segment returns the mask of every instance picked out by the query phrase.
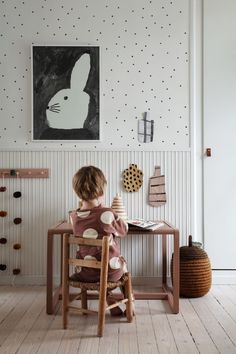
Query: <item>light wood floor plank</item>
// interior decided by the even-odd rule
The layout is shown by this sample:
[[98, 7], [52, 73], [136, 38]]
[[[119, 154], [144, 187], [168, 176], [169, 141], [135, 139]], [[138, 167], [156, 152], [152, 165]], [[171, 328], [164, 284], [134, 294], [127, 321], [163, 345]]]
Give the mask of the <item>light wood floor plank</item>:
[[[134, 316], [133, 321], [132, 323], [128, 323], [126, 319], [126, 317], [124, 320], [120, 321], [119, 330], [119, 346], [118, 353], [121, 354], [129, 354], [138, 353], [138, 340], [136, 330], [136, 316]], [[138, 301], [136, 300], [135, 304]]]
[[219, 353], [219, 352], [204, 326], [188, 299], [180, 299], [180, 306], [182, 315], [192, 336], [197, 347], [199, 352], [203, 354], [207, 353], [208, 354], [214, 354]]
[[190, 300], [191, 303], [198, 315], [205, 327], [208, 333], [212, 339], [220, 353], [224, 354], [227, 353], [236, 354], [235, 347], [222, 327], [218, 321], [212, 313], [204, 300], [205, 299], [211, 296], [207, 295], [204, 297]]
[[14, 297], [14, 302], [11, 302], [12, 307], [10, 312], [8, 314], [2, 321], [0, 325], [0, 343], [1, 345], [15, 328], [17, 324], [24, 315], [27, 310], [31, 305], [34, 300], [34, 298], [36, 294], [36, 287], [32, 287], [20, 292], [17, 288], [15, 290], [18, 295], [19, 293], [19, 297], [17, 301]]
[[[80, 354], [87, 354], [98, 353], [99, 343], [100, 339], [97, 336], [97, 323], [98, 323], [96, 315], [84, 315], [73, 313], [68, 317], [68, 330], [65, 330], [65, 334], [61, 342], [59, 349], [59, 353], [64, 354], [65, 352], [62, 350], [67, 349], [66, 353], [70, 354], [74, 352]], [[88, 307], [93, 310], [97, 310], [97, 301], [88, 301]], [[72, 343], [70, 344], [67, 343], [67, 338], [72, 336]], [[77, 351], [76, 350], [76, 340], [78, 344]], [[61, 319], [61, 326], [62, 324], [62, 317]], [[77, 341], [76, 334], [78, 339]]]
[[187, 326], [181, 313], [181, 312], [178, 314], [167, 314], [168, 319], [172, 330], [179, 353], [183, 354], [187, 354], [191, 353], [192, 354], [199, 353], [199, 352], [195, 344], [192, 334]]
[[57, 353], [61, 343], [61, 341], [66, 331], [62, 329], [62, 323], [61, 316], [57, 315], [58, 316], [55, 316], [51, 325], [48, 329], [44, 338], [38, 349], [37, 354], [53, 354]]
[[99, 345], [98, 353], [101, 354], [118, 354], [119, 327], [121, 319], [119, 318], [111, 318], [110, 314], [108, 312], [106, 315], [105, 323], [104, 334], [102, 338], [100, 338]]
[[155, 333], [153, 329], [151, 315], [150, 317], [149, 306], [148, 301], [143, 300], [141, 301], [135, 301], [136, 323], [137, 333], [138, 347], [139, 353], [152, 354], [156, 353], [155, 354], [159, 353], [156, 342]]
[[[58, 349], [57, 354], [76, 354], [78, 353], [78, 349], [81, 341], [81, 337], [83, 333], [83, 329], [86, 323], [86, 319], [85, 316], [73, 314], [71, 314], [69, 318], [68, 328], [65, 331], [65, 333], [61, 341], [60, 345]], [[62, 317], [61, 319], [61, 327], [62, 325]]]
[[219, 306], [219, 302], [217, 301], [213, 295], [209, 294], [209, 296], [205, 297], [202, 299], [207, 306], [210, 310], [221, 326], [227, 334], [231, 341], [233, 342], [234, 346], [235, 354], [236, 352], [236, 324], [234, 320], [232, 318], [225, 310], [222, 306]]
[[1, 286], [0, 289], [0, 307], [5, 304], [6, 301], [10, 299], [9, 298], [13, 296], [13, 293], [10, 291], [9, 286]]
[[150, 314], [151, 314], [152, 321], [152, 325], [155, 333], [156, 341], [158, 349], [161, 354], [167, 354], [169, 353], [174, 354], [178, 353], [178, 352], [174, 337], [168, 320], [166, 311], [167, 309], [165, 305], [164, 300], [152, 300], [154, 301], [149, 301]]
[[53, 315], [49, 316], [47, 315], [45, 310], [45, 306], [44, 306], [39, 316], [22, 343], [17, 353], [18, 354], [33, 354], [37, 353], [40, 346], [45, 337], [48, 330], [54, 319]]
[[[222, 295], [222, 299], [224, 297], [227, 297], [236, 307], [236, 292], [233, 288], [232, 290], [232, 286], [228, 285], [215, 285], [212, 290], [214, 290], [216, 289], [218, 293]], [[211, 292], [212, 294], [212, 291]]]
[[[6, 294], [8, 298], [5, 302], [4, 300], [4, 306], [1, 307], [0, 316], [0, 324], [5, 320], [9, 313], [11, 313], [12, 309], [19, 303], [24, 296], [28, 289], [25, 289], [17, 287], [9, 287], [7, 291], [3, 293], [3, 297], [4, 299]], [[2, 291], [0, 297], [2, 298]]]
[[218, 286], [213, 286], [211, 290], [211, 293], [217, 301], [234, 321], [236, 322], [236, 295], [233, 291], [233, 295], [230, 288], [230, 287], [226, 285], [223, 285], [222, 288]]
[[11, 354], [16, 353], [24, 339], [27, 335], [33, 324], [39, 315], [43, 308], [45, 308], [45, 294], [44, 289], [39, 289], [36, 295], [35, 293], [32, 294], [33, 302], [28, 308], [24, 315], [20, 319], [16, 324], [14, 331], [10, 333], [10, 334], [5, 340], [2, 344], [1, 348], [1, 352], [7, 354]]

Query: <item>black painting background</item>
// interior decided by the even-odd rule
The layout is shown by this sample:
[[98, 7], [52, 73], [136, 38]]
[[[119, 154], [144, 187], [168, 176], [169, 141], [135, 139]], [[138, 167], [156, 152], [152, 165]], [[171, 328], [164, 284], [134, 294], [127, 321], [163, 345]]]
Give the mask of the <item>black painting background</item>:
[[[100, 135], [99, 128], [99, 47], [83, 46], [33, 46], [33, 140], [98, 140]], [[46, 111], [47, 106], [52, 97], [61, 89], [70, 88], [71, 73], [75, 63], [84, 52], [90, 54], [91, 66], [89, 77], [84, 91], [89, 94], [90, 98], [88, 116], [84, 124], [83, 129], [59, 129], [49, 128], [47, 124]]]

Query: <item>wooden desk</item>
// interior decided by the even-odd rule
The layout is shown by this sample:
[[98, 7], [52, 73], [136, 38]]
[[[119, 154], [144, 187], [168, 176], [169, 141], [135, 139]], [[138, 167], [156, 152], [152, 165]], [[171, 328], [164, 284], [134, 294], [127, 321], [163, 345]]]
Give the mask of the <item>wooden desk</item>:
[[[128, 235], [158, 235], [162, 237], [162, 292], [155, 293], [145, 292], [134, 293], [135, 299], [167, 299], [171, 308], [173, 313], [179, 313], [179, 231], [170, 224], [165, 221], [164, 226], [153, 231], [149, 231], [133, 228], [128, 231]], [[61, 239], [61, 254], [62, 252], [62, 244], [63, 234], [73, 234], [72, 225], [66, 222], [60, 222], [60, 223], [52, 227], [48, 230], [47, 247], [47, 307], [46, 305], [47, 314], [52, 314], [56, 312], [58, 306], [62, 279], [60, 279], [60, 285], [55, 291], [53, 284], [53, 256], [54, 236], [59, 235]], [[167, 235], [173, 235], [173, 242], [174, 246], [173, 257], [173, 287], [169, 287], [167, 284]], [[62, 276], [62, 272], [60, 272], [60, 277]]]

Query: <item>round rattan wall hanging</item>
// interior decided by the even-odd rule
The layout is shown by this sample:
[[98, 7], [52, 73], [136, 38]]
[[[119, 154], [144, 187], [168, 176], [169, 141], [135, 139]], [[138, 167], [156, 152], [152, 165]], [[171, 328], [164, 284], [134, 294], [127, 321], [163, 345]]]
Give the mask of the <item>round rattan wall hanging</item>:
[[[194, 297], [199, 297], [203, 296], [208, 293], [211, 287], [212, 274], [210, 261], [206, 252], [199, 247], [193, 246], [192, 241], [192, 236], [189, 236], [189, 242], [188, 246], [180, 247], [180, 296], [185, 297], [193, 298]], [[172, 254], [171, 265], [171, 277], [173, 273], [173, 256]]]
[[143, 172], [140, 170], [139, 170], [137, 165], [135, 164], [130, 164], [128, 169], [124, 170], [123, 175], [123, 183], [124, 187], [127, 192], [135, 192], [139, 190], [142, 185], [143, 181]]

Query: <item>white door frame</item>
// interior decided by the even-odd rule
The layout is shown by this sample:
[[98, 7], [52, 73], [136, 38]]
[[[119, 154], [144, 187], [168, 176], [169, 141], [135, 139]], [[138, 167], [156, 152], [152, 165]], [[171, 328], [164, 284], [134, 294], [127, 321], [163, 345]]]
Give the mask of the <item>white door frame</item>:
[[[190, 100], [189, 104], [190, 108], [190, 124], [191, 128], [190, 132], [191, 142], [190, 140], [191, 156], [191, 211], [191, 231], [194, 240], [202, 242], [204, 247], [204, 185], [203, 181], [204, 173], [204, 160], [206, 157], [204, 154], [204, 149], [203, 118], [204, 91], [203, 62], [203, 8], [204, 0], [190, 0], [189, 23], [190, 39], [189, 43], [190, 57], [189, 84]], [[218, 270], [213, 272], [213, 284], [236, 284], [236, 271]]]
[[192, 198], [191, 229], [192, 235], [194, 240], [202, 242], [204, 244], [204, 229], [203, 182], [203, 104], [203, 27], [203, 4], [202, 0], [190, 0], [189, 22], [190, 40], [189, 44], [190, 56], [190, 77], [189, 81], [190, 99], [190, 129], [191, 165], [191, 194]]

